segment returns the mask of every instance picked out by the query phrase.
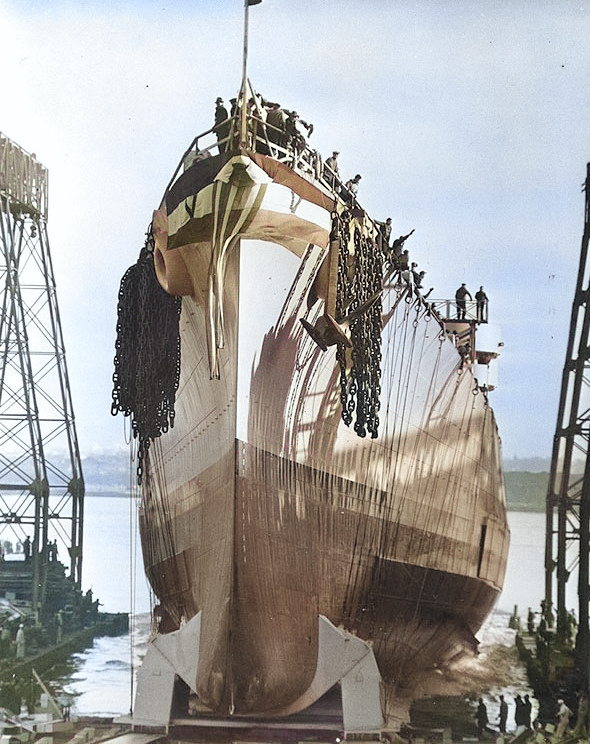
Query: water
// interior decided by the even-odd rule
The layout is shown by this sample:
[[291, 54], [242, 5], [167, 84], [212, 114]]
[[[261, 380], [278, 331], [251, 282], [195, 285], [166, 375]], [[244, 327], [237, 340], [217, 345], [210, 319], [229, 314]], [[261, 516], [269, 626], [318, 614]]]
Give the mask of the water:
[[74, 654], [73, 659], [74, 672], [66, 676], [61, 682], [64, 691], [72, 703], [72, 713], [79, 715], [114, 716], [130, 712], [133, 695], [132, 680], [132, 669], [138, 669], [145, 652], [150, 628], [150, 614], [144, 613], [132, 617], [131, 628], [133, 644], [129, 634], [115, 638], [106, 637], [95, 639], [92, 647], [83, 652]]
[[73, 671], [60, 681], [63, 691], [72, 702], [72, 714], [109, 716], [129, 713], [132, 697], [131, 670], [138, 667], [145, 652], [150, 627], [150, 591], [144, 575], [140, 547], [137, 532], [137, 512], [135, 502], [129, 498], [88, 496], [85, 500], [84, 535], [83, 590], [91, 589], [100, 602], [100, 610], [107, 612], [123, 612], [132, 615], [131, 634], [115, 638], [106, 637], [95, 639], [92, 647], [72, 657]]
[[137, 614], [150, 611], [150, 591], [143, 572], [141, 551], [137, 534], [137, 512], [135, 501], [124, 497], [98, 497], [90, 496], [85, 499], [84, 526], [84, 559], [82, 573], [84, 590], [91, 588], [95, 597], [100, 600], [102, 612], [130, 612]]
[[[72, 711], [79, 715], [101, 715], [128, 714], [131, 703], [131, 668], [137, 667], [145, 650], [149, 629], [150, 596], [141, 565], [141, 552], [137, 541], [134, 520], [135, 510], [127, 498], [91, 497], [85, 500], [84, 566], [83, 570], [84, 588], [91, 588], [102, 604], [102, 610], [114, 612], [130, 612], [132, 607], [135, 614], [133, 625], [134, 645], [132, 650], [129, 636], [97, 639], [92, 648], [74, 657], [75, 671], [64, 682], [64, 690], [74, 697]], [[512, 539], [504, 590], [498, 601], [495, 613], [479, 634], [483, 649], [497, 643], [512, 645], [514, 636], [507, 628], [508, 616], [517, 604], [522, 619], [526, 622], [528, 607], [538, 612], [544, 592], [544, 569], [545, 515], [540, 513], [509, 512]], [[569, 583], [568, 605], [576, 607], [576, 585], [573, 577]], [[515, 690], [522, 692], [523, 679], [516, 679]], [[129, 567], [133, 562], [136, 566], [134, 580]]]
[[[520, 615], [525, 621], [529, 606], [536, 612], [540, 611], [540, 602], [545, 592], [545, 573], [544, 564], [545, 542], [545, 513], [509, 512], [508, 517], [511, 533], [511, 544], [504, 588], [497, 605], [499, 609], [512, 612], [514, 605], [518, 606]], [[569, 609], [578, 607], [577, 587], [577, 570], [572, 568], [566, 591], [566, 603]]]

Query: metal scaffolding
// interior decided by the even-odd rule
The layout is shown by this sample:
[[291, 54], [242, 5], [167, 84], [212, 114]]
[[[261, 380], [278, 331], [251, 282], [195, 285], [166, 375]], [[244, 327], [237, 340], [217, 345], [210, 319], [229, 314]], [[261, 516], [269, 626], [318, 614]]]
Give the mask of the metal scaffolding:
[[48, 563], [59, 557], [77, 588], [81, 585], [84, 484], [72, 405], [55, 283], [47, 233], [47, 170], [31, 155], [0, 133], [0, 286], [3, 290], [0, 326], [0, 543], [3, 553], [0, 563], [0, 586], [2, 582], [3, 567], [11, 558], [20, 559], [30, 567], [31, 595], [34, 610], [38, 612], [43, 608]]
[[[585, 219], [576, 287], [571, 316], [566, 357], [563, 373], [556, 430], [554, 438], [549, 482], [546, 502], [545, 593], [546, 608], [550, 612], [555, 605], [557, 617], [557, 635], [563, 637], [567, 636], [568, 610], [566, 604], [566, 586], [573, 569], [578, 569], [578, 633], [576, 639], [576, 654], [577, 668], [586, 689], [588, 688], [589, 644], [588, 604], [590, 597], [589, 574], [590, 526], [590, 267], [588, 263], [590, 192], [590, 164], [588, 164], [585, 185]], [[554, 583], [556, 587], [556, 606], [553, 595]]]

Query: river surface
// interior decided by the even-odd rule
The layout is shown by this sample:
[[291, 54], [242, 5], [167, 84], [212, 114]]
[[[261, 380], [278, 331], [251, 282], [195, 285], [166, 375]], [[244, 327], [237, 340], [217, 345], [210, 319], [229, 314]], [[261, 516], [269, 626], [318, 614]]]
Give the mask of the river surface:
[[[128, 714], [133, 696], [131, 669], [137, 666], [145, 650], [149, 629], [150, 592], [143, 575], [141, 553], [136, 533], [134, 504], [124, 498], [90, 496], [85, 501], [83, 587], [92, 589], [106, 612], [131, 612], [133, 616], [131, 636], [97, 639], [92, 648], [73, 657], [73, 671], [64, 681], [64, 690], [72, 697], [72, 711], [80, 715]], [[496, 643], [513, 644], [513, 633], [507, 629], [508, 616], [517, 605], [522, 619], [526, 622], [528, 607], [538, 612], [544, 592], [544, 566], [545, 516], [540, 513], [510, 512], [511, 546], [504, 590], [498, 601], [495, 613], [479, 634], [483, 646]], [[568, 601], [573, 609], [577, 606], [574, 576], [570, 581]], [[522, 691], [522, 680], [517, 680], [518, 691]]]

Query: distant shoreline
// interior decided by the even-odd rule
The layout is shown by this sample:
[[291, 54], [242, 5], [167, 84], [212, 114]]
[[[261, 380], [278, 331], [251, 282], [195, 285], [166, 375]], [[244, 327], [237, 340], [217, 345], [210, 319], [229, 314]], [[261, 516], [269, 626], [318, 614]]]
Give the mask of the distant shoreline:
[[85, 490], [85, 497], [94, 497], [129, 498], [129, 489], [127, 488], [116, 489], [97, 486], [87, 486]]
[[[551, 459], [539, 457], [521, 458], [504, 458], [503, 464], [506, 488], [507, 506], [508, 510], [535, 513], [545, 511], [545, 504]], [[86, 496], [93, 498], [106, 497], [129, 498], [129, 480], [135, 476], [135, 465], [130, 461], [129, 452], [121, 451], [87, 456], [82, 458], [82, 463], [86, 485]]]
[[508, 471], [504, 473], [505, 479], [507, 503], [509, 511], [540, 512], [545, 512], [547, 490], [549, 481], [549, 472]]
[[[509, 511], [537, 513], [545, 511], [546, 496], [549, 478], [549, 472], [507, 471], [505, 475], [507, 506]], [[107, 497], [122, 498], [129, 498], [129, 488], [94, 483], [86, 486], [86, 496], [93, 498]]]

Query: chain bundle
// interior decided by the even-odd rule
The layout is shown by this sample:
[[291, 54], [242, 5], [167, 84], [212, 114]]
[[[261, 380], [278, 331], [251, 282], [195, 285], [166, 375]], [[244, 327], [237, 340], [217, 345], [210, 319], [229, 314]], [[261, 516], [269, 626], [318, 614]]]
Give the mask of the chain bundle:
[[[381, 383], [381, 345], [382, 305], [380, 295], [367, 310], [351, 321], [350, 327], [352, 346], [352, 365], [347, 376], [346, 346], [339, 343], [336, 356], [340, 369], [340, 397], [342, 408], [342, 420], [349, 427], [356, 412], [354, 430], [359, 436], [365, 437], [368, 431], [373, 439], [378, 436]], [[337, 287], [336, 311], [339, 322], [376, 295], [382, 289], [382, 253], [379, 245], [358, 227], [354, 226], [354, 256], [349, 249], [352, 225], [350, 212], [346, 211], [339, 215], [334, 212], [331, 240], [340, 242]]]
[[111, 413], [115, 416], [119, 411], [125, 416], [130, 416], [133, 435], [139, 442], [137, 477], [140, 484], [144, 470], [144, 460], [152, 441], [174, 425], [174, 402], [180, 374], [180, 345], [179, 322], [182, 298], [169, 295], [159, 284], [154, 271], [153, 236], [150, 232], [136, 264], [130, 267], [122, 278], [118, 298], [116, 351], [114, 360], [113, 387]]

